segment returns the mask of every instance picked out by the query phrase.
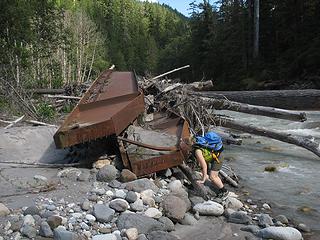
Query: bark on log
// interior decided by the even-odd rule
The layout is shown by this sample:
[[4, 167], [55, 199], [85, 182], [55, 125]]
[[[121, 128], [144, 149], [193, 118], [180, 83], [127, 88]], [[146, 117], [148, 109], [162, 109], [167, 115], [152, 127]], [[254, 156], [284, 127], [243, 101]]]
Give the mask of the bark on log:
[[304, 148], [312, 152], [318, 156], [320, 157], [320, 144], [316, 142], [311, 138], [304, 137], [298, 136], [293, 136], [293, 135], [275, 131], [268, 130], [264, 128], [260, 128], [253, 126], [235, 122], [235, 121], [227, 119], [222, 120], [218, 119], [217, 120], [216, 122], [221, 124], [222, 126], [233, 129], [249, 133], [256, 135], [267, 137], [274, 139], [291, 144], [293, 144]]
[[219, 172], [231, 186], [238, 188], [239, 187], [237, 182], [232, 179], [229, 175], [222, 170], [219, 171]]
[[276, 118], [289, 120], [294, 121], [299, 121], [303, 122], [307, 120], [305, 112], [298, 112], [287, 110], [276, 108], [260, 106], [246, 104], [227, 100], [202, 97], [200, 99], [214, 107], [215, 109], [220, 110], [228, 110], [246, 113], [250, 114], [259, 115]]
[[30, 89], [26, 91], [29, 92], [36, 94], [63, 94], [65, 93], [65, 89]]
[[82, 98], [80, 97], [72, 96], [58, 95], [46, 95], [46, 97], [51, 98], [67, 99], [75, 100], [79, 100]]
[[181, 164], [183, 165], [179, 165], [180, 170], [182, 171], [191, 183], [193, 187], [200, 197], [201, 196], [203, 199], [208, 200], [209, 200], [211, 196], [210, 195], [208, 191], [206, 191], [205, 187], [201, 184], [198, 183], [196, 178], [194, 177], [193, 172], [186, 164]]
[[24, 119], [25, 115], [22, 116], [17, 119], [13, 121], [8, 125], [3, 129], [6, 129], [11, 128], [12, 127], [16, 124]]
[[313, 110], [320, 109], [320, 90], [314, 89], [308, 89], [304, 90], [275, 90], [253, 91], [217, 91], [203, 92], [199, 93], [195, 92], [192, 94], [195, 94], [207, 97], [219, 99], [224, 99], [226, 98], [232, 101], [257, 105], [261, 106], [265, 106], [281, 108], [286, 109], [297, 110], [301, 109], [306, 110]]

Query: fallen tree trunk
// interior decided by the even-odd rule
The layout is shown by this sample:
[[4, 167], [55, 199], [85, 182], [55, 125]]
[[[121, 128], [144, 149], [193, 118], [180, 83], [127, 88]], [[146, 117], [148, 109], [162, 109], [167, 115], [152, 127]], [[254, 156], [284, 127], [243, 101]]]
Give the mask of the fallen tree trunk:
[[316, 142], [311, 138], [304, 137], [298, 136], [293, 136], [293, 135], [275, 131], [268, 130], [264, 128], [259, 128], [254, 126], [248, 125], [242, 123], [238, 123], [232, 120], [228, 119], [220, 119], [218, 117], [216, 123], [218, 123], [225, 127], [245, 132], [260, 136], [268, 137], [274, 139], [291, 144], [293, 144], [304, 148], [312, 152], [318, 156], [320, 157], [320, 144]]
[[308, 89], [304, 90], [275, 90], [253, 91], [214, 91], [197, 93], [195, 92], [192, 94], [197, 94], [204, 97], [208, 97], [218, 99], [224, 99], [226, 98], [232, 101], [263, 106], [275, 107], [279, 108], [296, 110], [300, 109], [305, 110], [313, 110], [320, 109], [320, 90], [316, 89]]
[[13, 121], [8, 125], [3, 129], [6, 129], [11, 128], [12, 127], [16, 124], [24, 119], [25, 115], [22, 116], [17, 119]]
[[259, 115], [275, 118], [284, 119], [294, 121], [299, 121], [303, 122], [307, 120], [305, 112], [298, 112], [287, 110], [276, 108], [261, 106], [251, 105], [243, 103], [235, 102], [227, 100], [222, 99], [218, 99], [202, 97], [200, 99], [202, 100], [206, 103], [213, 107], [217, 110], [228, 110], [246, 113], [250, 114]]
[[210, 195], [203, 185], [198, 183], [196, 178], [194, 177], [193, 172], [186, 164], [181, 164], [183, 165], [179, 165], [180, 170], [183, 172], [190, 182], [195, 190], [198, 194], [200, 196], [204, 199], [206, 200], [210, 199], [211, 196]]
[[51, 98], [67, 99], [76, 100], [80, 100], [81, 98], [82, 97], [72, 96], [58, 95], [46, 95], [46, 97]]
[[65, 89], [28, 89], [27, 92], [30, 92], [36, 94], [63, 94], [65, 93]]

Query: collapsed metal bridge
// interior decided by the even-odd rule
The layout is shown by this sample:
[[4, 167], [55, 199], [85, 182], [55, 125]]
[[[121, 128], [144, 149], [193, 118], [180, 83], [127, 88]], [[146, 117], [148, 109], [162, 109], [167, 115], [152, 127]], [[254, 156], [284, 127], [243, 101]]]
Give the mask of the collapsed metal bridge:
[[[143, 137], [136, 138], [134, 133], [130, 135], [128, 128], [145, 110], [144, 97], [143, 92], [139, 89], [135, 75], [131, 72], [120, 72], [109, 70], [105, 70], [93, 83], [54, 135], [55, 144], [57, 148], [64, 148], [113, 135], [117, 136], [117, 140], [118, 146], [124, 166], [132, 170], [137, 176], [141, 176], [179, 165], [188, 157], [189, 150], [187, 143], [190, 136], [187, 121], [174, 113], [159, 112], [154, 114], [154, 120], [148, 123], [148, 128], [139, 129], [139, 131]], [[137, 130], [138, 126], [132, 126], [133, 129]]]

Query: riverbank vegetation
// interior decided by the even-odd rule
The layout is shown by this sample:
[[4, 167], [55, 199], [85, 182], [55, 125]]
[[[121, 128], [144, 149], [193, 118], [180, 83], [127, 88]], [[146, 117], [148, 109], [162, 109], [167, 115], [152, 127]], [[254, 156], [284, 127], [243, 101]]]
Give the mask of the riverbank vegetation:
[[198, 81], [202, 79], [213, 80], [216, 89], [231, 90], [300, 87], [319, 87], [320, 34], [317, 30], [320, 19], [320, 3], [316, 1], [297, 1], [293, 4], [289, 1], [269, 0], [260, 2], [259, 8], [260, 18], [257, 18], [257, 0], [237, 1], [220, 0], [216, 3], [204, 0], [201, 4], [190, 3], [190, 17], [186, 17], [167, 5], [131, 0], [88, 0], [74, 1], [68, 0], [24, 1], [0, 1], [1, 12], [0, 19], [0, 49], [1, 97], [0, 106], [4, 106], [9, 97], [14, 93], [14, 89], [55, 88], [93, 81], [103, 69], [114, 63], [118, 70], [134, 70], [141, 75], [154, 75], [187, 64], [191, 65], [191, 71], [179, 72], [176, 76], [187, 82]]

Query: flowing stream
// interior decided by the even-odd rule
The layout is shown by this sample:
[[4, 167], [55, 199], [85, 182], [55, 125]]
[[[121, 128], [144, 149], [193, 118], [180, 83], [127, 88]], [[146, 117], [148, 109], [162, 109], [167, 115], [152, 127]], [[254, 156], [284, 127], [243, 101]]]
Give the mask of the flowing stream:
[[[225, 153], [226, 159], [230, 160], [225, 162], [234, 169], [237, 174], [241, 177], [241, 183], [250, 193], [250, 198], [264, 201], [271, 204], [272, 208], [276, 213], [283, 214], [299, 223], [302, 222], [306, 224], [314, 230], [320, 231], [320, 176], [320, 158], [311, 152], [297, 146], [288, 144], [268, 138], [244, 134], [243, 143], [241, 146], [230, 145], [226, 147]], [[308, 120], [303, 123], [245, 114], [228, 111], [219, 111], [219, 113], [231, 116], [241, 122], [267, 128], [273, 130], [278, 130], [295, 135], [315, 137], [316, 141], [320, 142], [320, 111], [311, 111], [307, 112]], [[276, 166], [278, 171], [272, 172], [266, 172], [264, 168], [268, 166]], [[304, 211], [300, 210], [304, 207]]]

